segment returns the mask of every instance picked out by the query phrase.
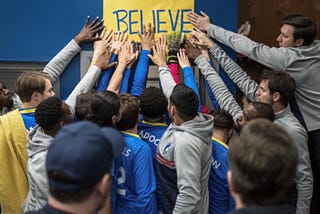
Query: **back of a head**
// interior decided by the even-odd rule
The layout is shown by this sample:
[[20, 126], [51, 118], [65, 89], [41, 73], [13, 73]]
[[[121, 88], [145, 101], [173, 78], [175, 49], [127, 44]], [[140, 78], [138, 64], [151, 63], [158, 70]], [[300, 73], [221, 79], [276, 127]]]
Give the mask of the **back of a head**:
[[214, 119], [214, 129], [226, 130], [230, 130], [233, 129], [235, 124], [232, 116], [228, 111], [221, 109], [219, 109], [213, 113]]
[[294, 79], [286, 72], [280, 71], [264, 70], [262, 74], [261, 75], [261, 80], [268, 80], [268, 86], [271, 94], [276, 93], [274, 92], [279, 92], [281, 96], [281, 100], [280, 101], [283, 106], [287, 106], [289, 102], [289, 101], [294, 95], [296, 84]]
[[170, 100], [170, 104], [175, 106], [179, 115], [184, 121], [188, 121], [193, 119], [197, 114], [198, 110], [198, 98], [195, 92], [184, 84], [177, 84], [174, 88], [171, 95], [169, 99]]
[[89, 91], [91, 92], [84, 93], [77, 96], [76, 101], [75, 113], [76, 117], [80, 120], [84, 120], [87, 119], [87, 116], [92, 113], [91, 108], [91, 102], [93, 94], [97, 92], [94, 91]]
[[296, 172], [298, 156], [296, 148], [292, 141], [284, 131], [274, 124], [264, 119], [254, 119], [247, 124], [243, 129], [239, 137], [232, 142], [229, 151], [229, 157], [230, 169], [232, 176], [232, 180], [233, 192], [239, 195], [242, 201], [245, 206], [252, 206], [256, 205], [260, 206], [277, 205], [287, 202], [287, 193], [292, 186]]
[[251, 117], [251, 119], [262, 118], [266, 119], [272, 122], [273, 122], [275, 117], [274, 112], [272, 108], [269, 104], [261, 102], [252, 102], [248, 105], [252, 105], [254, 107], [256, 115], [255, 113], [254, 117]]
[[31, 100], [32, 95], [34, 92], [38, 92], [42, 94], [45, 90], [46, 83], [46, 79], [50, 80], [50, 77], [47, 73], [34, 71], [29, 71], [31, 72], [25, 72], [20, 75], [15, 83], [15, 91], [19, 96], [22, 102], [30, 102]]
[[131, 94], [122, 94], [120, 95], [121, 105], [121, 118], [119, 122], [116, 125], [119, 130], [126, 131], [126, 130], [134, 128], [138, 122], [138, 118], [140, 111], [140, 106], [138, 98], [135, 97], [130, 95]]
[[68, 123], [72, 121], [72, 116], [71, 117], [67, 117], [68, 115], [72, 115], [70, 109], [62, 100], [57, 97], [51, 97], [47, 99], [42, 101], [37, 107], [35, 113], [35, 118], [38, 125], [47, 133], [51, 133], [57, 131], [60, 127], [61, 120], [62, 122]]
[[310, 45], [315, 39], [317, 32], [317, 28], [315, 23], [308, 17], [301, 15], [297, 14], [293, 14], [287, 16], [282, 19], [282, 23], [285, 24], [289, 25], [294, 27], [294, 35], [293, 35], [295, 40], [302, 38], [304, 41], [303, 45]]
[[144, 117], [145, 118], [155, 119], [163, 117], [163, 116], [167, 109], [167, 101], [165, 96], [160, 88], [154, 87], [149, 87], [144, 90], [139, 98], [140, 101], [141, 113]]
[[60, 202], [65, 203], [81, 203], [89, 198], [94, 191], [96, 186], [106, 174], [110, 174], [111, 167], [113, 159], [119, 157], [124, 147], [124, 141], [120, 133], [115, 129], [108, 127], [100, 128], [98, 125], [88, 121], [81, 121], [63, 127], [56, 136], [53, 142], [49, 147], [46, 160], [46, 168], [49, 184], [50, 195]]
[[87, 115], [87, 119], [99, 125], [100, 126], [112, 126], [113, 124], [112, 117], [119, 114], [120, 106], [120, 100], [119, 95], [111, 91], [106, 91], [104, 92], [99, 92], [92, 95], [91, 104], [91, 114]]

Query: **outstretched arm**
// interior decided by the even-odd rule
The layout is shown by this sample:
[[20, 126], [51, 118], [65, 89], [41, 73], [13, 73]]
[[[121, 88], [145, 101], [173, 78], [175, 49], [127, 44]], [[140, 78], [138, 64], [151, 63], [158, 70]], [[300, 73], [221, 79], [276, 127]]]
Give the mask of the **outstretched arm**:
[[183, 70], [184, 77], [184, 81], [185, 85], [191, 88], [196, 94], [198, 98], [199, 103], [198, 112], [202, 112], [202, 108], [199, 91], [198, 88], [190, 62], [186, 54], [184, 49], [180, 49], [178, 53], [177, 54], [178, 61], [180, 66]]
[[159, 66], [159, 76], [161, 84], [162, 89], [166, 97], [169, 98], [171, 94], [174, 87], [175, 87], [176, 83], [173, 78], [167, 65], [166, 64], [166, 50], [164, 45], [156, 44], [157, 45], [153, 46], [153, 57], [152, 55], [148, 55], [148, 56], [153, 62], [155, 64]]
[[133, 49], [133, 44], [127, 42], [121, 47], [121, 51], [119, 53], [118, 60], [118, 64], [116, 69], [113, 75], [108, 86], [107, 90], [114, 91], [115, 93], [119, 93], [120, 88], [124, 72], [127, 65], [134, 60], [137, 56], [137, 52], [134, 52]]
[[94, 52], [93, 59], [87, 73], [84, 76], [73, 90], [65, 102], [71, 107], [73, 114], [74, 112], [76, 101], [76, 97], [80, 94], [85, 93], [92, 89], [93, 86], [97, 80], [101, 72], [101, 70], [107, 69], [113, 66], [117, 63], [110, 63], [110, 59], [113, 53], [112, 53], [110, 45], [110, 35], [105, 38], [100, 42], [95, 44], [95, 48]]
[[203, 55], [200, 55], [195, 61], [195, 62], [208, 82], [209, 85], [211, 89], [218, 101], [219, 105], [222, 109], [227, 110], [233, 117], [235, 121], [243, 115], [242, 109], [240, 107], [228, 89], [219, 75], [213, 68], [207, 60]]
[[144, 26], [144, 31], [142, 35], [139, 31], [139, 37], [141, 42], [142, 48], [142, 49], [138, 62], [134, 76], [131, 91], [131, 95], [136, 96], [140, 96], [143, 90], [145, 89], [146, 85], [149, 67], [149, 63], [150, 59], [148, 58], [148, 54], [151, 54], [151, 50], [153, 45], [155, 44], [154, 33], [154, 26], [152, 26], [149, 22], [148, 27], [147, 29], [145, 25]]
[[295, 58], [295, 53], [288, 48], [280, 48], [270, 47], [266, 45], [259, 43], [253, 41], [247, 37], [243, 35], [226, 30], [224, 28], [214, 25], [210, 23], [210, 18], [203, 12], [201, 12], [201, 15], [192, 12], [187, 15], [190, 22], [197, 28], [208, 33], [209, 36], [226, 45], [230, 47], [236, 51], [274, 70], [286, 70], [288, 66], [290, 66]]
[[[127, 35], [121, 32], [117, 32], [112, 35], [113, 40], [111, 44], [111, 50], [114, 54], [112, 55], [110, 63], [115, 62], [116, 62], [118, 55], [121, 49], [121, 47], [127, 39]], [[108, 86], [115, 69], [113, 66], [105, 71], [103, 71], [100, 77], [98, 84], [96, 88], [97, 91], [104, 91], [106, 90]]]
[[99, 31], [104, 28], [102, 20], [98, 22], [99, 17], [97, 17], [90, 23], [89, 24], [90, 18], [89, 16], [88, 16], [84, 25], [81, 30], [76, 37], [67, 44], [45, 67], [43, 71], [49, 74], [52, 82], [54, 83], [59, 77], [76, 54], [77, 55], [81, 50], [81, 49], [79, 45], [86, 42], [91, 42], [96, 41], [101, 39], [101, 37], [96, 33]]

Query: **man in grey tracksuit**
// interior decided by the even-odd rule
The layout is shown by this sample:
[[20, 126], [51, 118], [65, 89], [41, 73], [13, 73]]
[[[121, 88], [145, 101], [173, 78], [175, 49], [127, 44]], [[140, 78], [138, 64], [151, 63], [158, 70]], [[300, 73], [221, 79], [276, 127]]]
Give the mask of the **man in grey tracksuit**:
[[154, 56], [150, 57], [159, 67], [159, 75], [163, 91], [169, 101], [168, 110], [172, 120], [171, 123], [158, 144], [157, 153], [158, 168], [161, 181], [161, 188], [163, 195], [163, 213], [208, 213], [208, 205], [209, 201], [208, 184], [211, 162], [211, 137], [213, 125], [213, 117], [209, 115], [198, 113], [198, 98], [192, 89], [182, 84], [176, 85], [170, 72], [166, 64], [166, 58], [163, 50], [160, 58], [163, 60], [157, 60], [159, 55], [158, 49], [154, 49]]
[[[255, 101], [264, 102], [271, 105], [275, 113], [275, 119], [274, 123], [278, 125], [286, 131], [293, 140], [299, 151], [299, 160], [295, 182], [296, 182], [298, 192], [297, 205], [297, 213], [309, 213], [312, 194], [313, 180], [311, 167], [307, 143], [307, 135], [306, 131], [291, 112], [288, 103], [289, 96], [282, 92], [285, 90], [294, 92], [294, 84], [289, 84], [290, 80], [289, 76], [282, 72], [276, 72], [270, 71], [264, 74], [268, 75], [261, 81], [260, 86], [253, 80], [230, 58], [226, 54], [221, 48], [212, 42], [209, 48], [212, 55], [219, 63], [228, 75], [239, 88], [250, 100]], [[206, 78], [213, 72], [215, 72], [204, 56], [199, 56], [195, 61]], [[278, 86], [279, 82], [285, 83], [285, 85], [289, 87], [281, 91], [274, 91], [271, 93], [269, 86], [271, 84]], [[272, 77], [272, 72], [279, 75]], [[210, 80], [213, 85], [215, 80]], [[277, 76], [278, 81], [274, 81]]]

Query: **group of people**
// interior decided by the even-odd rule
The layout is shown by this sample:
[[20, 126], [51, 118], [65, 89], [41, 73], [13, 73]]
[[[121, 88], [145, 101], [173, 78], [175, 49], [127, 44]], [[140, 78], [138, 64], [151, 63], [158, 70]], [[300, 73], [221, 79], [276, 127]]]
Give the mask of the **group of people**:
[[[312, 195], [318, 198], [314, 186], [318, 181], [317, 173], [320, 167], [320, 115], [320, 87], [317, 72], [320, 67], [320, 45], [316, 38], [316, 26], [309, 18], [301, 15], [290, 15], [284, 18], [279, 37], [279, 48], [257, 43], [242, 35], [228, 31], [211, 23], [210, 19], [205, 13], [197, 14], [193, 12], [186, 15], [195, 28], [186, 38], [180, 49], [171, 46], [163, 34], [156, 41], [153, 26], [149, 23], [139, 34], [141, 49], [136, 48], [136, 44], [127, 40], [127, 34], [106, 29], [97, 16], [91, 23], [89, 16], [78, 35], [67, 44], [46, 66], [42, 72], [25, 72], [16, 80], [14, 96], [6, 89], [5, 83], [0, 82], [0, 104], [2, 115], [0, 119], [0, 204], [3, 213], [165, 213], [290, 213], [305, 214], [310, 213]], [[95, 42], [92, 60], [87, 72], [65, 101], [55, 97], [52, 84], [60, 75], [75, 55], [81, 51], [80, 45], [85, 42]], [[260, 84], [254, 81], [217, 45], [215, 40], [271, 68], [262, 73]], [[203, 105], [190, 61], [192, 59], [205, 78], [209, 97], [220, 108], [210, 111]], [[214, 64], [219, 64], [246, 97], [248, 101], [242, 105], [238, 104], [223, 82]], [[146, 87], [150, 61], [158, 66], [160, 87]]]

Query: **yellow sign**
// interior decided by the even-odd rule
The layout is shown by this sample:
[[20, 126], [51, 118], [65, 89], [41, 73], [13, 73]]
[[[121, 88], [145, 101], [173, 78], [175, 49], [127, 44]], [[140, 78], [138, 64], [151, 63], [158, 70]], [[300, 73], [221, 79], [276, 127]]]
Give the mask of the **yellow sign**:
[[138, 31], [143, 32], [143, 25], [150, 23], [155, 27], [155, 33], [169, 33], [175, 31], [180, 31], [187, 34], [192, 28], [191, 23], [187, 20], [186, 16], [188, 12], [194, 11], [194, 0], [104, 0], [103, 12], [104, 22], [108, 29], [112, 28], [115, 31], [123, 31], [129, 34], [129, 40], [133, 39], [139, 42], [138, 35]]

